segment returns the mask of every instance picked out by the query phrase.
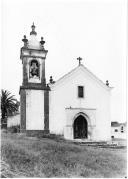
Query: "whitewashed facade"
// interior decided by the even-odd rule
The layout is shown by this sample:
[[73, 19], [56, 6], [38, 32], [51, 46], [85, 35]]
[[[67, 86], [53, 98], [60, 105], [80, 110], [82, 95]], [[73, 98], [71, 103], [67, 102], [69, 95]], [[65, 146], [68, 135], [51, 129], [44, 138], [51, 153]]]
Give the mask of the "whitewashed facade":
[[[80, 115], [84, 116], [84, 117], [87, 121], [88, 126], [87, 133], [88, 131], [87, 138], [89, 140], [109, 140], [111, 137], [111, 131], [110, 108], [110, 94], [111, 88], [107, 86], [96, 77], [86, 68], [83, 65], [79, 65], [79, 66], [63, 77], [55, 83], [51, 85], [50, 86], [51, 89], [50, 94], [50, 116], [49, 120], [50, 124], [49, 128], [52, 133], [60, 134], [64, 135], [65, 138], [70, 139], [74, 139], [74, 133], [73, 128], [75, 119]], [[79, 99], [78, 95], [78, 86], [83, 86], [84, 88], [84, 97]]]

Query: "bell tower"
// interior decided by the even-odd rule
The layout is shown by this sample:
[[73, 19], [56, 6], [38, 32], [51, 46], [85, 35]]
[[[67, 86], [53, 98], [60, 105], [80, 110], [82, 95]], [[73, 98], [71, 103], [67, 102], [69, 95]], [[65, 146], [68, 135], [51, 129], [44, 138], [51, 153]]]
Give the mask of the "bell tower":
[[28, 40], [25, 34], [22, 40], [24, 44], [22, 48], [21, 47], [20, 58], [22, 60], [23, 72], [23, 77], [22, 86], [20, 86], [20, 91], [21, 111], [21, 132], [25, 132], [26, 131], [30, 133], [42, 131], [49, 132], [49, 90], [50, 90], [48, 85], [46, 85], [45, 70], [45, 63], [47, 52], [48, 52], [44, 47], [45, 42], [42, 36], [40, 41], [37, 40], [37, 34], [35, 30], [35, 27], [34, 22], [32, 26], [31, 25], [32, 30], [31, 30], [29, 39]]

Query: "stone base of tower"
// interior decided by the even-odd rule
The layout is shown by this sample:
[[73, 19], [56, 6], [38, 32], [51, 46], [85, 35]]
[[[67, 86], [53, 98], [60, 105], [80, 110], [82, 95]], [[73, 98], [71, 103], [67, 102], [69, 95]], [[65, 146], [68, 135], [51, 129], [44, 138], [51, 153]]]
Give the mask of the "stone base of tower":
[[20, 131], [24, 133], [24, 132], [30, 135], [39, 134], [40, 135], [48, 134], [49, 132], [49, 88], [46, 87], [42, 89], [39, 88], [33, 89], [23, 86], [21, 86], [20, 88], [20, 92], [21, 110], [20, 129], [21, 129]]

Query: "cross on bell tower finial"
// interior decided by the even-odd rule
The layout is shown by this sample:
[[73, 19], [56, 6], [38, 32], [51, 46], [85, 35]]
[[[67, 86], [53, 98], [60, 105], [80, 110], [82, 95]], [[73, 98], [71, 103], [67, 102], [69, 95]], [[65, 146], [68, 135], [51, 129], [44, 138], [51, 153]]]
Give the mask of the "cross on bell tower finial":
[[79, 67], [81, 64], [82, 58], [80, 57], [77, 58], [77, 59], [79, 62]]
[[35, 27], [37, 26], [34, 25], [34, 21], [31, 27], [32, 28], [32, 32], [31, 30], [30, 35], [37, 35], [36, 31], [35, 33]]

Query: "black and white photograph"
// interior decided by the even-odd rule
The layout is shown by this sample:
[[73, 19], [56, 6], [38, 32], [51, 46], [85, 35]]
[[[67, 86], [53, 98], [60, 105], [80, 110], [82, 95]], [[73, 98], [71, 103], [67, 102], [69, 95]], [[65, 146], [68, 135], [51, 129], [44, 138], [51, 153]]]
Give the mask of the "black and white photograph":
[[128, 48], [128, 0], [1, 0], [1, 95], [1, 111], [0, 115], [1, 121], [1, 178], [127, 178], [127, 111], [126, 107], [127, 99], [127, 70]]

